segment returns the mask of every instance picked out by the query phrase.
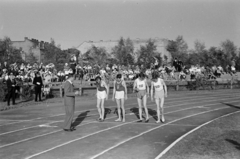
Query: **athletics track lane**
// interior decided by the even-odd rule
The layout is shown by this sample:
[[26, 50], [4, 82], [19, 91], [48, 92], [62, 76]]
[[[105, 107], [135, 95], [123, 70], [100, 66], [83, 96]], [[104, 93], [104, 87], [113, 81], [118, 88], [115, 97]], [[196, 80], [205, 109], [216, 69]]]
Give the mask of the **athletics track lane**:
[[[159, 136], [149, 135], [148, 134], [153, 132], [160, 131], [161, 137], [163, 130], [167, 130], [174, 126], [173, 124], [169, 125], [161, 124], [155, 124], [152, 118], [148, 124], [143, 123], [141, 124], [133, 121], [137, 119], [135, 115], [127, 115], [127, 123], [119, 123], [113, 122], [116, 117], [112, 113], [106, 117], [111, 118], [102, 123], [97, 123], [93, 120], [98, 116], [91, 116], [85, 119], [85, 121], [79, 126], [75, 132], [67, 132], [59, 131], [56, 133], [47, 135], [24, 142], [1, 148], [0, 150], [1, 158], [14, 158], [18, 156], [17, 158], [24, 158], [24, 157], [39, 153], [35, 158], [66, 158], [70, 155], [73, 158], [87, 158], [103, 151], [107, 149], [112, 148], [100, 157], [106, 158], [110, 154], [114, 154], [115, 152], [122, 152], [117, 150], [130, 142], [136, 143], [132, 148], [127, 148], [130, 152], [122, 157], [127, 158], [135, 154], [131, 152], [140, 152], [147, 154], [149, 153], [142, 151], [140, 147], [138, 149], [138, 141], [141, 145], [149, 146], [149, 149], [155, 148], [151, 145], [141, 143], [141, 137], [132, 138], [140, 134], [139, 133], [147, 131], [161, 126], [161, 127], [152, 132], [146, 133], [146, 136], [150, 136], [153, 140], [158, 139], [164, 142]], [[226, 91], [216, 91], [214, 96], [210, 91], [204, 95], [204, 93], [187, 93], [181, 95], [177, 94], [169, 97], [166, 103], [166, 107], [165, 111], [167, 120], [166, 124], [178, 119], [189, 115], [211, 111], [208, 113], [211, 119], [228, 112], [228, 111], [235, 111], [235, 109], [228, 107], [222, 111], [219, 110], [220, 114], [213, 115], [215, 111], [211, 110], [227, 107], [217, 101], [233, 102], [238, 103], [238, 99], [239, 97], [232, 94], [225, 90]], [[59, 127], [37, 127], [34, 129], [28, 129], [0, 136], [2, 145], [12, 141], [7, 140], [10, 136], [16, 140], [20, 140], [26, 133], [30, 137], [35, 135], [36, 131], [41, 133], [50, 132], [53, 130], [59, 130]], [[198, 125], [190, 124], [186, 126], [182, 123], [175, 126], [182, 127], [181, 133], [185, 133]], [[136, 107], [136, 99], [130, 99], [127, 108]], [[115, 148], [113, 147], [124, 141], [133, 138], [133, 139], [121, 144]], [[156, 153], [150, 153], [156, 156], [161, 150], [156, 148]], [[154, 103], [151, 103], [150, 109], [155, 109]], [[87, 125], [83, 125], [84, 123], [93, 121]], [[97, 110], [92, 110], [91, 113], [93, 114]], [[238, 91], [234, 90], [233, 93], [239, 93]], [[147, 139], [144, 143], [150, 143]], [[170, 140], [175, 138], [169, 136]], [[4, 138], [6, 143], [2, 144]], [[49, 149], [56, 147], [55, 149], [49, 150]], [[210, 102], [206, 102], [208, 98]], [[206, 106], [202, 108], [198, 106]], [[203, 118], [203, 122], [205, 122], [205, 118]], [[172, 129], [176, 131], [176, 127]], [[49, 117], [44, 120], [49, 120]], [[115, 154], [114, 158], [118, 157]], [[40, 153], [45, 151], [47, 153]], [[91, 108], [95, 109], [94, 106]], [[117, 104], [111, 103], [113, 105]], [[69, 142], [69, 144], [65, 143]]]

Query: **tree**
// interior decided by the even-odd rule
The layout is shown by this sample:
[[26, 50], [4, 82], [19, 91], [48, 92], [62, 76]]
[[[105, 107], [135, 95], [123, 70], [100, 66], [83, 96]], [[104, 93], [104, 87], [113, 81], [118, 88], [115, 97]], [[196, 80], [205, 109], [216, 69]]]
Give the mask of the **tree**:
[[11, 64], [12, 63], [20, 63], [24, 62], [21, 55], [21, 51], [13, 47], [12, 44], [11, 39], [8, 37], [3, 38], [5, 39], [0, 39], [0, 62], [2, 62], [6, 61]]
[[178, 58], [176, 59], [181, 59], [183, 63], [186, 63], [188, 59], [188, 54], [187, 56], [188, 50], [188, 46], [186, 42], [184, 40], [182, 36], [178, 36], [175, 41], [169, 41], [167, 47], [166, 45], [166, 50], [170, 52], [172, 56], [173, 59]]
[[36, 57], [34, 56], [33, 52], [30, 52], [30, 54], [26, 56], [26, 61], [30, 64], [32, 65], [38, 61]]
[[99, 48], [93, 45], [84, 55], [84, 59], [89, 61], [92, 65], [96, 65], [95, 64], [102, 67], [106, 67], [105, 66], [107, 62], [107, 58], [108, 60], [109, 56], [104, 48], [100, 47]]
[[221, 43], [221, 48], [225, 55], [228, 55], [226, 56], [228, 60], [232, 60], [236, 58], [237, 54], [237, 48], [232, 41], [228, 40], [225, 41]]
[[204, 42], [199, 42], [201, 41], [197, 40], [194, 42], [195, 53], [199, 53], [198, 54], [203, 52], [205, 49], [206, 48]]
[[137, 53], [139, 54], [138, 63], [139, 65], [143, 65], [145, 69], [146, 68], [150, 68], [151, 64], [156, 62], [155, 61], [156, 55], [159, 59], [159, 54], [161, 54], [156, 51], [157, 50], [157, 46], [155, 44], [153, 40], [149, 39], [146, 44], [145, 46], [141, 46], [139, 51], [138, 49]]
[[61, 52], [63, 51], [55, 45], [55, 43], [54, 39], [51, 38], [51, 42], [49, 43], [45, 43], [44, 46], [44, 57], [43, 64], [46, 65], [50, 63], [53, 63], [57, 68], [58, 66], [58, 58], [66, 57], [64, 56], [62, 56], [60, 55], [60, 57], [59, 56], [59, 54], [61, 54], [65, 54]]
[[113, 48], [112, 53], [116, 59], [117, 59], [119, 64], [123, 65], [127, 66], [125, 65], [130, 65], [134, 64], [134, 56], [135, 56], [134, 52], [134, 48], [133, 43], [129, 38], [126, 40], [125, 40], [121, 37], [118, 43], [118, 45]]

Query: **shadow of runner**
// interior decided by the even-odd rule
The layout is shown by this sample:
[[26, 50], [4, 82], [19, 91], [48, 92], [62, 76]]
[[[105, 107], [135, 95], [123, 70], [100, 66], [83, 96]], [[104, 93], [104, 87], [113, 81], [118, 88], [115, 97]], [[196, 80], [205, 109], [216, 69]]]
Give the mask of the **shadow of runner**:
[[149, 116], [150, 114], [153, 118], [154, 119], [157, 121], [158, 120], [157, 115], [157, 114], [156, 110], [155, 110], [148, 108]]
[[221, 102], [221, 103], [234, 108], [240, 109], [240, 107], [238, 106], [233, 105], [228, 103]]
[[78, 116], [72, 124], [72, 127], [75, 127], [82, 123], [82, 122], [87, 116], [87, 114], [91, 111], [88, 111], [84, 112], [78, 115]]
[[225, 139], [225, 140], [234, 145], [236, 149], [240, 150], [240, 143], [239, 143], [236, 141], [229, 139]]
[[105, 108], [104, 120], [106, 118], [107, 114], [110, 114], [112, 110], [108, 108]]
[[[135, 114], [138, 119], [140, 119], [139, 112], [139, 108], [134, 107], [130, 109], [131, 112]], [[145, 117], [143, 115], [142, 117], [145, 119]], [[144, 113], [145, 113], [144, 109], [143, 112]]]

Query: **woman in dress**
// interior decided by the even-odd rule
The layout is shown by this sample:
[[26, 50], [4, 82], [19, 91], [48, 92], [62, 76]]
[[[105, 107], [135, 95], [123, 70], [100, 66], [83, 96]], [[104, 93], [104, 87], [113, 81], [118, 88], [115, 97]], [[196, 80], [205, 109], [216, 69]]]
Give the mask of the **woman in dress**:
[[[157, 73], [155, 73], [157, 72], [153, 73], [152, 77], [151, 88], [151, 98], [153, 102], [153, 93], [154, 95], [155, 100], [157, 107], [157, 119], [156, 123], [159, 123], [161, 121], [163, 124], [165, 121], [163, 107], [164, 102], [164, 98], [167, 97], [167, 88], [165, 82], [160, 78], [159, 77]], [[161, 114], [161, 119], [160, 117]]]
[[[116, 100], [118, 112], [118, 119], [114, 121], [120, 121], [125, 122], [125, 112], [124, 103], [124, 99], [127, 99], [127, 89], [126, 84], [124, 80], [122, 80], [122, 76], [121, 74], [117, 74], [116, 79], [115, 81], [114, 79], [113, 87], [114, 85], [113, 92], [113, 96], [112, 98], [113, 102], [115, 97]], [[122, 117], [121, 115], [122, 113]]]

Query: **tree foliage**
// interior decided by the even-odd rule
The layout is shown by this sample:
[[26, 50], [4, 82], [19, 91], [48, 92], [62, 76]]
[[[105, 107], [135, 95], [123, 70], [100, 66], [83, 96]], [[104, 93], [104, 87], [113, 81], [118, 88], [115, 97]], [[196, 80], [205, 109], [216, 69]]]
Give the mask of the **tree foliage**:
[[150, 68], [151, 64], [155, 63], [156, 57], [159, 59], [161, 59], [161, 58], [159, 55], [161, 54], [157, 52], [157, 46], [156, 46], [154, 41], [151, 39], [149, 39], [146, 44], [145, 46], [141, 46], [139, 50], [137, 52], [139, 55], [138, 59], [138, 63], [139, 65], [143, 65], [145, 69], [146, 68]]
[[0, 39], [0, 62], [3, 63], [1, 62], [7, 61], [9, 63], [15, 63], [15, 62], [19, 64], [20, 63], [24, 62], [21, 55], [21, 51], [13, 47], [12, 44], [11, 39], [8, 37], [3, 38], [5, 39]]
[[107, 62], [107, 58], [108, 60], [109, 56], [105, 49], [101, 47], [97, 47], [93, 45], [84, 55], [84, 60], [86, 60], [90, 62], [90, 64], [95, 65], [95, 64], [102, 67], [106, 67], [105, 66]]
[[125, 65], [130, 65], [134, 64], [134, 56], [135, 56], [134, 52], [134, 48], [133, 43], [129, 38], [125, 40], [121, 37], [118, 43], [118, 45], [113, 48], [112, 53], [116, 59], [117, 59], [119, 64], [123, 65], [127, 66]]

